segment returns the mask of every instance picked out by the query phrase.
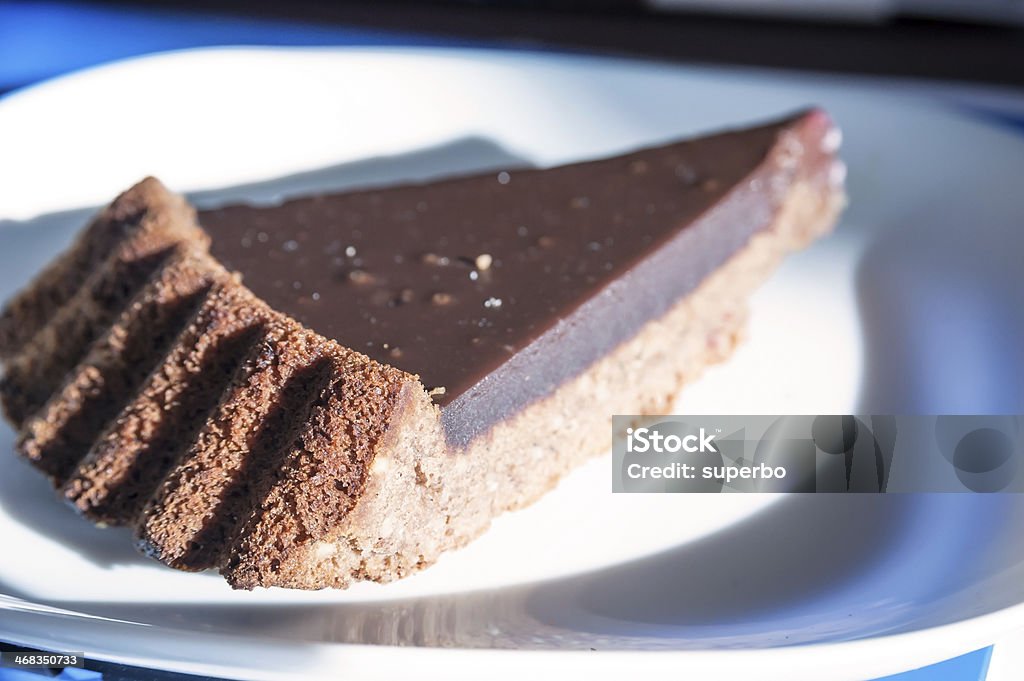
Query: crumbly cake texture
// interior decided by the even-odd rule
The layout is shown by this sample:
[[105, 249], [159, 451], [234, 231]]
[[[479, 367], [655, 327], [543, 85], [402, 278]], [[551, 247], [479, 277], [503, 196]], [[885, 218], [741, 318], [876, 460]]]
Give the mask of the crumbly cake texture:
[[81, 458], [79, 453], [94, 442], [108, 422], [124, 408], [126, 400], [144, 380], [187, 322], [219, 273], [215, 263], [202, 250], [194, 250], [190, 244], [182, 244], [169, 255], [166, 262], [106, 331], [96, 340], [83, 358], [64, 378], [63, 384], [52, 392], [52, 396], [24, 423], [18, 445], [21, 451], [57, 483], [62, 484]]
[[195, 222], [193, 209], [180, 197], [169, 193], [156, 179], [146, 179], [120, 196], [88, 226], [69, 250], [48, 267], [27, 288], [12, 299], [0, 315], [0, 354], [6, 366], [0, 385], [3, 407], [10, 422], [19, 427], [28, 416], [36, 412], [89, 350], [91, 344], [110, 326], [130, 299], [171, 254], [177, 244], [188, 243], [203, 250], [208, 246], [209, 238]]
[[[446, 436], [441, 411], [417, 377], [345, 347], [267, 306], [209, 254], [209, 240], [188, 204], [150, 177], [128, 191], [97, 216], [70, 248], [9, 302], [0, 317], [0, 354], [5, 359], [0, 394], [8, 418], [19, 430], [18, 453], [50, 478], [68, 503], [94, 523], [133, 526], [139, 550], [176, 569], [217, 569], [233, 587], [343, 588], [358, 580], [391, 581], [433, 564], [443, 552], [466, 544], [486, 529], [497, 514], [531, 504], [581, 461], [607, 450], [610, 414], [668, 411], [680, 387], [732, 352], [743, 332], [748, 297], [785, 255], [830, 230], [845, 200], [833, 164], [784, 172], [773, 211], [753, 237], [698, 286], [581, 373], [463, 445]], [[702, 220], [736, 219], [724, 208], [713, 207]], [[732, 190], [741, 207], [746, 185]]]
[[188, 239], [201, 242], [207, 237], [195, 224], [194, 211], [182, 198], [168, 192], [155, 179], [146, 179], [125, 192], [94, 218], [65, 252], [44, 268], [28, 286], [8, 301], [0, 315], [0, 358], [8, 359], [15, 354], [80, 290], [87, 289], [86, 280], [98, 272], [119, 246], [134, 244], [134, 251], [123, 250], [121, 259], [126, 261], [147, 256], [168, 246], [171, 242]]

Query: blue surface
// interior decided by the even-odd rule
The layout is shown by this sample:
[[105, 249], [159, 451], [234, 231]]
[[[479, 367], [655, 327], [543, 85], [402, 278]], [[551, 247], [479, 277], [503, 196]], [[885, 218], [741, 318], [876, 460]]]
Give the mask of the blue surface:
[[43, 679], [66, 681], [102, 681], [103, 675], [99, 672], [78, 668], [67, 668], [54, 677], [48, 670], [32, 670], [0, 669], [0, 681], [39, 681]]
[[8, 669], [0, 669], [0, 681], [37, 681], [42, 678], [53, 678], [40, 672], [24, 670]]
[[1024, 112], [1018, 113], [1005, 111], [988, 107], [978, 105], [966, 106], [961, 107], [965, 113], [1002, 127], [1006, 127], [1019, 133], [1024, 134]]
[[169, 50], [225, 45], [320, 46], [341, 45], [448, 45], [467, 46], [481, 43], [437, 38], [405, 33], [262, 19], [127, 8], [113, 8], [74, 3], [56, 3], [0, 2], [0, 92], [79, 69], [125, 58]]
[[875, 681], [985, 681], [992, 652], [991, 646], [938, 664], [899, 674], [885, 677]]
[[89, 670], [80, 668], [69, 668], [64, 670], [55, 678], [65, 681], [102, 681], [103, 675], [99, 672]]
[[[119, 9], [76, 3], [14, 3], [0, 3], [0, 92], [31, 84], [43, 79], [115, 60], [157, 52], [198, 47], [226, 45], [322, 46], [338, 45], [481, 46], [479, 41], [461, 41], [404, 33], [244, 18], [139, 9]], [[984, 681], [991, 652], [988, 648], [925, 668], [887, 677], [883, 681]], [[0, 672], [0, 681], [29, 681], [48, 677], [3, 668]], [[997, 122], [1005, 125], [1024, 127], [1020, 119], [1005, 117]]]

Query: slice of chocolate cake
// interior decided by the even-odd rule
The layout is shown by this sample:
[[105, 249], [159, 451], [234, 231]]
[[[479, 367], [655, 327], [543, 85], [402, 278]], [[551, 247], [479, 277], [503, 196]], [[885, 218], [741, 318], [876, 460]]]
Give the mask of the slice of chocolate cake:
[[680, 386], [732, 352], [744, 325], [747, 297], [785, 254], [829, 230], [844, 202], [837, 130], [817, 109], [762, 126], [551, 169], [507, 171], [425, 184], [296, 199], [274, 207], [232, 206], [199, 214], [199, 228], [190, 209], [151, 178], [129, 191], [96, 218], [70, 250], [9, 303], [0, 320], [0, 350], [6, 361], [0, 392], [7, 416], [22, 430], [18, 451], [52, 478], [75, 509], [97, 522], [132, 525], [142, 550], [179, 570], [219, 569], [233, 586], [343, 587], [355, 580], [387, 581], [407, 575], [479, 535], [497, 514], [531, 503], [581, 460], [607, 450], [611, 414], [667, 411]]

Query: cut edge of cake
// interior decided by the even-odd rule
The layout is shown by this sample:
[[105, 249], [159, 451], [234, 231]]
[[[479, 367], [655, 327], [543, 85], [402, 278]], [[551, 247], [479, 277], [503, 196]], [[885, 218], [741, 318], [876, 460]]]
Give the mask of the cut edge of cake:
[[[307, 589], [347, 586], [358, 580], [392, 581], [433, 563], [444, 552], [473, 540], [501, 513], [533, 502], [577, 464], [608, 449], [608, 416], [668, 411], [680, 387], [731, 353], [743, 331], [748, 297], [785, 255], [830, 230], [845, 201], [836, 160], [807, 172], [792, 171], [772, 221], [695, 289], [578, 376], [461, 447], [446, 439], [440, 411], [416, 377], [324, 338], [264, 304], [208, 254], [209, 239], [186, 202], [150, 177], [123, 194], [89, 224], [80, 237], [0, 312], [0, 355], [5, 360], [0, 396], [9, 419], [20, 431], [18, 453], [50, 477], [74, 509], [95, 522], [133, 526], [140, 549], [169, 566], [185, 570], [218, 569], [235, 589], [274, 586]], [[838, 145], [834, 125], [816, 109], [792, 120], [831, 160]], [[776, 146], [785, 147], [793, 130], [783, 130]]]

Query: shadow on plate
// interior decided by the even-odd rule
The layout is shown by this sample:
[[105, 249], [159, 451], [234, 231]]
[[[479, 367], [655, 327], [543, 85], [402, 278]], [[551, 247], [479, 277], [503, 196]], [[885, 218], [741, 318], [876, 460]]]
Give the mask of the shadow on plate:
[[[858, 638], [909, 629], [934, 615], [936, 622], [955, 619], [962, 607], [942, 608], [949, 601], [959, 602], [977, 584], [1000, 575], [1020, 586], [1021, 571], [1006, 575], [1006, 565], [1020, 565], [1024, 546], [1003, 547], [1014, 554], [979, 562], [977, 548], [990, 540], [981, 526], [974, 534], [949, 525], [951, 536], [963, 538], [949, 543], [928, 523], [959, 519], [973, 527], [982, 518], [1001, 517], [1011, 503], [1006, 496], [938, 495], [934, 497], [850, 495], [801, 495], [785, 498], [759, 515], [709, 537], [644, 558], [572, 576], [498, 589], [424, 597], [326, 603], [310, 598], [286, 604], [255, 604], [59, 602], [51, 605], [110, 618], [219, 633], [299, 641], [455, 647], [653, 649], [768, 647]], [[1004, 599], [975, 605], [977, 609], [991, 611], [1007, 605]], [[942, 583], [933, 566], [952, 570], [952, 576]], [[1019, 597], [1019, 589], [1002, 594], [1008, 600]], [[1019, 517], [1023, 506], [1017, 502], [1012, 508]]]
[[[134, 550], [130, 531], [125, 528], [99, 528], [78, 516], [73, 509], [60, 499], [50, 483], [43, 476], [13, 454], [14, 439], [8, 425], [0, 425], [2, 454], [0, 465], [0, 510], [8, 519], [30, 529], [42, 538], [73, 549], [84, 558], [98, 566], [106, 568], [127, 564], [145, 564], [148, 560]], [[18, 547], [22, 550], [31, 550], [31, 547]], [[8, 545], [3, 550], [11, 550]]]
[[1016, 206], [971, 200], [959, 186], [935, 187], [935, 201], [916, 203], [876, 228], [856, 271], [856, 287], [865, 345], [865, 367], [858, 411], [867, 414], [1024, 414], [1024, 358], [1020, 346], [1024, 333], [1024, 287], [1020, 286], [1024, 234]]
[[490, 140], [479, 137], [466, 137], [438, 146], [394, 156], [386, 156], [362, 160], [244, 185], [189, 193], [189, 198], [199, 209], [207, 209], [227, 204], [246, 203], [257, 205], [272, 205], [292, 197], [323, 193], [428, 181], [444, 177], [453, 177], [487, 171], [529, 167], [529, 163]]

